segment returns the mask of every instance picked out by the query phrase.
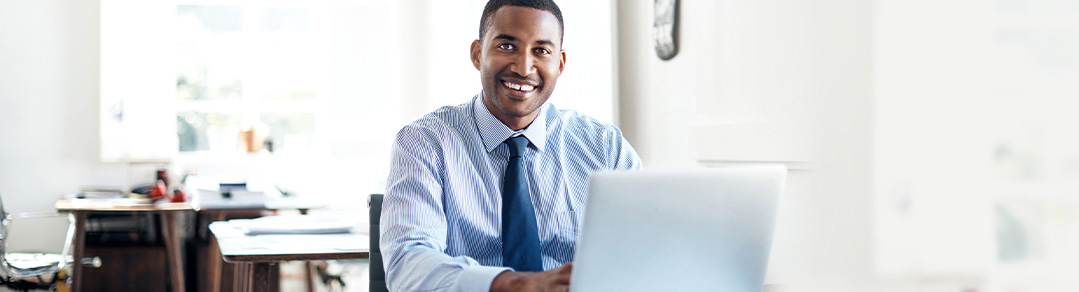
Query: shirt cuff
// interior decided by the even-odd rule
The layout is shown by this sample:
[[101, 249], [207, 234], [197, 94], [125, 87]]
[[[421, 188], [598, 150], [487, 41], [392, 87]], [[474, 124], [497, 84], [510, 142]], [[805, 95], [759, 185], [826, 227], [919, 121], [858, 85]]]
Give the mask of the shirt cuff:
[[510, 268], [504, 267], [474, 266], [466, 266], [459, 274], [455, 286], [451, 291], [489, 291], [494, 278], [503, 272], [511, 270]]

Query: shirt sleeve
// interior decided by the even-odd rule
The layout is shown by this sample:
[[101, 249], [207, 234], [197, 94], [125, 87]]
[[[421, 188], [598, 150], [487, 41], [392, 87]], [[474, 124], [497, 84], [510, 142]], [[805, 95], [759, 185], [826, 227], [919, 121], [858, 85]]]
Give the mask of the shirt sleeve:
[[608, 139], [610, 147], [609, 150], [608, 164], [611, 165], [611, 169], [618, 170], [637, 170], [642, 169], [643, 163], [635, 150], [623, 136], [621, 131], [616, 127], [612, 126]]
[[407, 126], [398, 133], [394, 142], [391, 155], [392, 159], [380, 221], [380, 246], [386, 258], [384, 262], [389, 291], [488, 291], [494, 278], [508, 268], [483, 266], [473, 259], [465, 256], [453, 257], [446, 254], [447, 219], [442, 203], [442, 181], [444, 166], [442, 150], [435, 135], [427, 130], [412, 126]]

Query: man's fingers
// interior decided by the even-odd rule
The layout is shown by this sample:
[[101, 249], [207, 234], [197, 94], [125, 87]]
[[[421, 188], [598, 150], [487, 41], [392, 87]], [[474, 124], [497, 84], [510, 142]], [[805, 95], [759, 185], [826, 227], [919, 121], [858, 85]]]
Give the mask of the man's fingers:
[[558, 268], [556, 276], [556, 283], [563, 285], [567, 285], [570, 283], [572, 271], [572, 263], [568, 263]]
[[570, 284], [571, 280], [569, 276], [564, 276], [566, 277], [560, 277], [555, 280], [555, 284], [561, 286], [567, 286]]

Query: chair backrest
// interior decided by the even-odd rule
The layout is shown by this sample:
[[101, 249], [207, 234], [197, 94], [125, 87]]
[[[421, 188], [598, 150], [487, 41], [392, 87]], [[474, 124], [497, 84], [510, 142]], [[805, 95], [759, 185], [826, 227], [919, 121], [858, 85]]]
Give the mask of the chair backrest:
[[[33, 289], [55, 290], [57, 281], [65, 281], [59, 274], [68, 264], [68, 256], [73, 240], [76, 225], [74, 214], [67, 214], [68, 228], [62, 253], [58, 255], [54, 254], [34, 252], [24, 253], [8, 253], [7, 244], [11, 237], [11, 229], [12, 221], [25, 221], [22, 219], [30, 219], [60, 217], [55, 213], [50, 212], [40, 213], [26, 213], [22, 212], [14, 214], [7, 212], [0, 198], [0, 284], [16, 291], [25, 291]], [[45, 275], [52, 275], [51, 280], [46, 281], [41, 277]], [[26, 224], [18, 224], [22, 226], [34, 226]]]
[[3, 205], [2, 196], [0, 196], [0, 255], [5, 251], [3, 242], [6, 242], [7, 232], [7, 227], [10, 221], [10, 214], [6, 210]]
[[370, 257], [369, 278], [370, 282], [369, 287], [369, 292], [388, 292], [385, 279], [383, 260], [379, 245], [380, 231], [379, 227], [383, 195], [381, 194], [373, 194], [369, 196], [368, 205], [369, 205], [370, 229]]
[[0, 275], [7, 277], [13, 274], [10, 267], [7, 263], [6, 254], [7, 250], [6, 247], [8, 240], [8, 227], [12, 218], [9, 212], [7, 212], [3, 205], [2, 198], [0, 196]]

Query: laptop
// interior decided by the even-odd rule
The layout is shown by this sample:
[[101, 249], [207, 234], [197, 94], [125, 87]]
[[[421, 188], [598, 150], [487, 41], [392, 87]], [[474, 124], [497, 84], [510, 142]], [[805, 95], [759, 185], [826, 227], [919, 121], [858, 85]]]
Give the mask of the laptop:
[[778, 200], [783, 188], [787, 170], [784, 166], [771, 166], [745, 166], [683, 170], [651, 170], [595, 173], [590, 177], [587, 202], [575, 255], [570, 291], [703, 291], [762, 292], [776, 217]]

